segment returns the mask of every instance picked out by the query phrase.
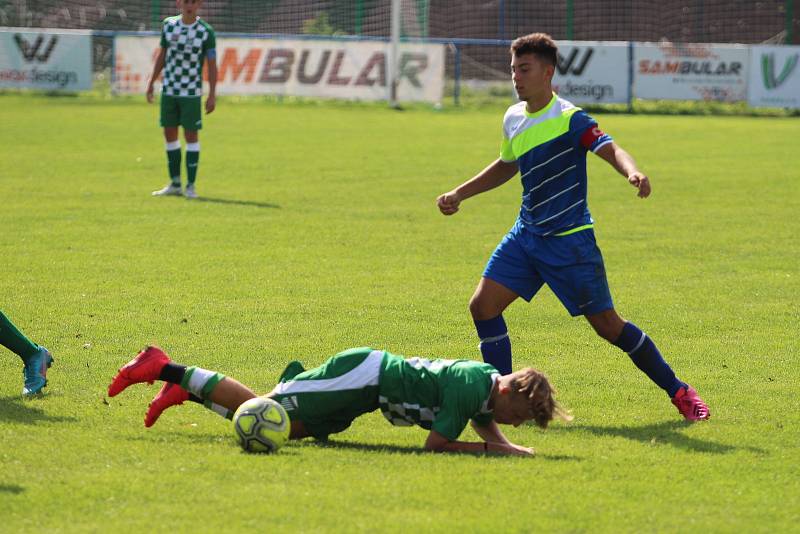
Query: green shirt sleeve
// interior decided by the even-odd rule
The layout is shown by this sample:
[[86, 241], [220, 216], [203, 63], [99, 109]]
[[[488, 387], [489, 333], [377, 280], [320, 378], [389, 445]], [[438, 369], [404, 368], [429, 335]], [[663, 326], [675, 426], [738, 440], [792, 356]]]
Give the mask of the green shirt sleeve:
[[472, 414], [469, 413], [469, 400], [466, 396], [465, 392], [460, 393], [453, 391], [448, 391], [443, 399], [441, 409], [437, 415], [432, 427], [432, 429], [451, 441], [455, 441], [463, 431], [467, 424]]
[[487, 426], [491, 423], [493, 419], [493, 415], [488, 413], [482, 413], [475, 415], [472, 419], [477, 425], [482, 426]]
[[160, 47], [162, 48], [166, 48], [168, 47], [168, 43], [166, 37], [166, 35], [164, 29], [164, 25], [162, 21], [161, 37], [160, 40]]
[[509, 162], [516, 161], [517, 158], [514, 155], [512, 149], [511, 142], [504, 134], [501, 146], [500, 159], [505, 162]]
[[216, 42], [215, 33], [211, 27], [207, 26], [209, 31], [208, 36], [204, 42], [202, 47], [203, 55], [207, 56], [209, 50], [216, 50]]
[[480, 413], [490, 394], [492, 380], [486, 368], [492, 369], [485, 364], [474, 362], [463, 362], [454, 373], [443, 390], [440, 409], [432, 426], [433, 430], [452, 441], [456, 440], [463, 431], [470, 419], [475, 419], [480, 425], [483, 420], [491, 420], [492, 414]]

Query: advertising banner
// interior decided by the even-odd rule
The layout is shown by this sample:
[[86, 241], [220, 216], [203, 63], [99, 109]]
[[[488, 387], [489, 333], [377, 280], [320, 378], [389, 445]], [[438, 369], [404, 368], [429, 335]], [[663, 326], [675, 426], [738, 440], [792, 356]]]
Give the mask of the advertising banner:
[[[383, 42], [359, 41], [225, 38], [217, 40], [218, 94], [265, 94], [369, 100], [387, 99], [387, 60], [390, 45]], [[398, 93], [398, 100], [440, 102], [443, 96], [445, 51], [444, 45], [430, 44], [400, 44], [400, 70]], [[115, 90], [121, 93], [144, 93], [159, 46], [159, 37], [117, 36], [115, 40]], [[204, 66], [204, 76], [207, 80], [208, 70]]]
[[703, 100], [733, 102], [747, 99], [748, 61], [749, 48], [743, 45], [668, 43], [634, 43], [634, 97], [645, 99], [687, 100]]
[[754, 107], [769, 107], [800, 108], [800, 67], [798, 63], [800, 56], [800, 46], [759, 46], [751, 46], [750, 67], [750, 74], [748, 94], [748, 104]]
[[0, 28], [0, 88], [26, 88], [53, 91], [78, 91], [91, 89], [92, 81], [91, 32], [60, 30], [33, 30], [29, 28]]
[[562, 97], [576, 104], [587, 103], [627, 103], [629, 99], [629, 75], [628, 42], [563, 41], [558, 44], [559, 51], [558, 64], [553, 81], [554, 91]]

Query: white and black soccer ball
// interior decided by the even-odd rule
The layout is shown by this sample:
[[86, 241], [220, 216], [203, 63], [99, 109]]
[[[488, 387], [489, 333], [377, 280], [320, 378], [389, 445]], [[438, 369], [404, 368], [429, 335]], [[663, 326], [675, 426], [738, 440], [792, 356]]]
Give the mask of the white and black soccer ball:
[[271, 453], [276, 451], [289, 440], [290, 428], [290, 420], [285, 410], [279, 403], [268, 397], [256, 397], [245, 402], [237, 409], [233, 417], [234, 427], [240, 444], [245, 451], [250, 452]]

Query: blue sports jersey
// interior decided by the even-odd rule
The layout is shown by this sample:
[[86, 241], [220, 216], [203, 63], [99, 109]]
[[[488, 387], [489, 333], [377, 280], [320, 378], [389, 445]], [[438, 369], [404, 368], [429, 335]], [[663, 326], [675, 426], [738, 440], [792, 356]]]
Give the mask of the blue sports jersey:
[[546, 107], [533, 114], [527, 112], [525, 101], [512, 105], [506, 112], [503, 123], [503, 139], [500, 158], [505, 162], [517, 161], [523, 187], [521, 208], [518, 219], [525, 229], [541, 236], [560, 235], [593, 224], [587, 201], [586, 153], [590, 150], [595, 152], [604, 145], [611, 142], [612, 138], [600, 130], [596, 122], [588, 114], [570, 102], [558, 97], [555, 93]]

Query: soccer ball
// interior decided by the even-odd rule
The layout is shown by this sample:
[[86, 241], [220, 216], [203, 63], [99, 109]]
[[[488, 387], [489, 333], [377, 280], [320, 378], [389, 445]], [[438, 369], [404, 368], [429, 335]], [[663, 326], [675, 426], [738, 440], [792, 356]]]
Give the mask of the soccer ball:
[[256, 397], [245, 402], [239, 406], [233, 417], [234, 427], [241, 446], [246, 452], [256, 452], [269, 453], [277, 451], [288, 440], [290, 432], [290, 421], [285, 409], [278, 403], [269, 397]]

